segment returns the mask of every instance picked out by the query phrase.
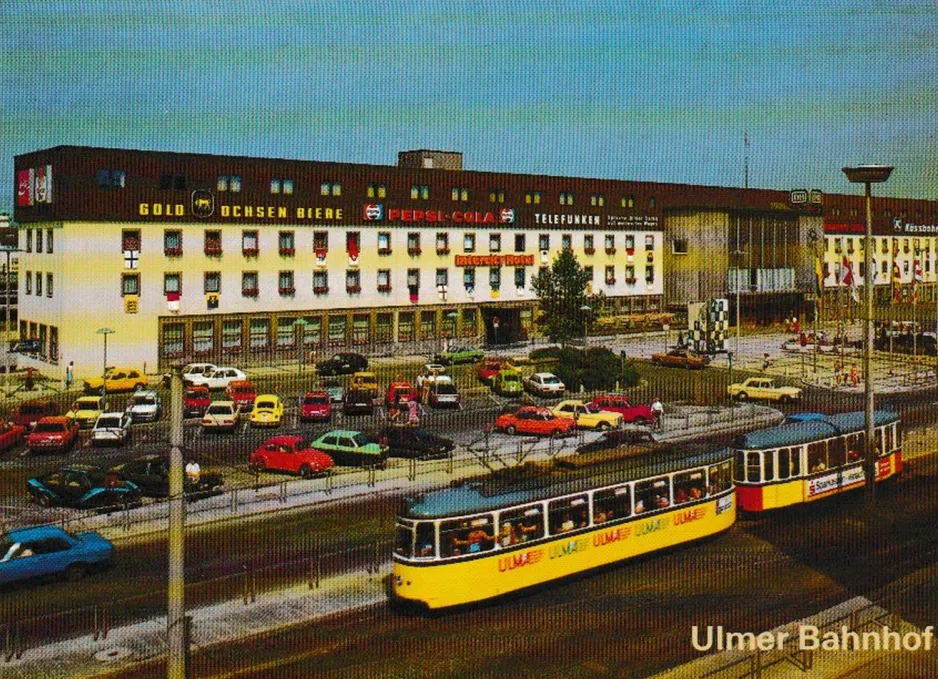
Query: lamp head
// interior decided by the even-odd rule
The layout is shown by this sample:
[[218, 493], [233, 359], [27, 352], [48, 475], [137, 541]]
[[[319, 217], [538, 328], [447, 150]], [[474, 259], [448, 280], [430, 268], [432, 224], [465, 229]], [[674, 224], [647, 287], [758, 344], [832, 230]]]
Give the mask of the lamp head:
[[841, 168], [851, 183], [881, 183], [887, 181], [894, 167], [890, 166], [870, 164], [859, 165], [859, 166]]

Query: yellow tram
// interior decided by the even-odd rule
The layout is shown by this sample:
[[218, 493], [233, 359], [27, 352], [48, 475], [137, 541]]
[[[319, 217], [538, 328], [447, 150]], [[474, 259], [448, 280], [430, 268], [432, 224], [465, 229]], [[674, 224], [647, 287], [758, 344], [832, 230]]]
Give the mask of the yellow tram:
[[733, 526], [736, 514], [731, 450], [630, 460], [617, 467], [614, 482], [610, 473], [558, 482], [542, 488], [515, 486], [488, 490], [483, 484], [477, 483], [431, 492], [410, 502], [397, 520], [394, 555], [393, 589], [396, 599], [435, 609], [474, 603], [543, 584], [643, 554], [710, 536]]
[[[828, 415], [807, 413], [792, 416], [783, 424], [741, 435], [734, 446], [736, 455], [735, 478], [739, 508], [748, 512], [759, 512], [812, 501], [863, 486], [865, 478], [862, 462], [865, 435], [863, 411]], [[877, 450], [876, 481], [880, 482], [902, 472], [901, 435], [899, 417], [895, 412], [879, 410], [874, 412], [874, 442]]]

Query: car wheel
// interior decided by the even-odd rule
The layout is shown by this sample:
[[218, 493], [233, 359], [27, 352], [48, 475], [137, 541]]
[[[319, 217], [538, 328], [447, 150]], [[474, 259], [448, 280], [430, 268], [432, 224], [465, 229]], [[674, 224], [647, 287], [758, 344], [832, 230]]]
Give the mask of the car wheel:
[[266, 471], [267, 466], [266, 464], [266, 460], [262, 458], [254, 462], [249, 465], [250, 469], [255, 473], [258, 473]]
[[516, 427], [513, 425], [509, 425], [505, 428], [505, 432], [508, 434], [514, 435], [516, 432]]
[[561, 433], [562, 432], [558, 429], [553, 429], [550, 435], [553, 437], [558, 437]]
[[741, 401], [744, 401], [748, 399], [748, 395], [745, 391], [738, 393], [736, 398]]
[[52, 506], [52, 499], [46, 495], [42, 494], [35, 497], [35, 501], [39, 506], [47, 508]]
[[304, 479], [309, 479], [313, 478], [314, 474], [313, 469], [308, 465], [304, 465], [299, 469], [300, 476]]
[[780, 400], [780, 402], [785, 404], [790, 403], [792, 399], [790, 397], [786, 395], [782, 395], [779, 400]]
[[647, 419], [641, 416], [637, 416], [639, 417], [634, 418], [633, 423], [638, 424], [636, 425], [642, 426], [647, 424]]
[[611, 428], [609, 424], [605, 422], [601, 422], [598, 426], [598, 430], [603, 432], [607, 431]]
[[65, 573], [66, 579], [71, 582], [75, 582], [82, 579], [86, 573], [86, 568], [83, 564], [73, 563], [66, 568]]

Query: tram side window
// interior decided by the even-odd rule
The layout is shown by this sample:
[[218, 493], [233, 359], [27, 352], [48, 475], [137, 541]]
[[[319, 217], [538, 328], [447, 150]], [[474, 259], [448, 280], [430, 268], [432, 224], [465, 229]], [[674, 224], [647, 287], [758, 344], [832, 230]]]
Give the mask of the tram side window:
[[670, 485], [668, 477], [661, 477], [641, 482], [635, 484], [635, 508], [634, 510], [636, 514], [652, 511], [670, 506]]
[[895, 447], [897, 448], [901, 446], [901, 428], [899, 423], [893, 423], [890, 428], [894, 431]]
[[629, 516], [631, 512], [631, 502], [629, 486], [625, 485], [620, 487], [593, 492], [593, 524], [599, 524]]
[[762, 456], [760, 452], [751, 452], [747, 454], [746, 479], [749, 482], [761, 482], [761, 458]]
[[883, 453], [887, 453], [891, 452], [894, 448], [893, 437], [893, 426], [891, 425], [884, 426], [885, 442], [883, 449]]
[[797, 477], [801, 475], [801, 454], [802, 452], [800, 447], [795, 447], [790, 449], [791, 451], [791, 474], [793, 477]]
[[541, 505], [533, 505], [504, 511], [499, 516], [499, 534], [498, 543], [505, 547], [522, 542], [539, 539], [544, 536], [544, 528], [543, 511]]
[[788, 479], [790, 475], [790, 449], [786, 448], [782, 448], [778, 450], [778, 479], [783, 480]]
[[434, 523], [425, 521], [417, 524], [416, 529], [415, 551], [414, 556], [420, 558], [433, 558], [435, 555], [435, 544]]
[[700, 469], [674, 475], [674, 504], [677, 505], [695, 500], [700, 499], [704, 496], [704, 490], [705, 481], [703, 469]]
[[708, 471], [709, 477], [709, 484], [708, 491], [710, 495], [714, 495], [729, 489], [731, 475], [730, 462], [728, 461], [720, 464], [711, 466]]
[[493, 519], [490, 514], [471, 518], [445, 522], [440, 525], [440, 549], [442, 557], [447, 557], [484, 552], [492, 549], [495, 542]]
[[764, 464], [764, 481], [773, 481], [775, 478], [775, 450], [767, 450], [762, 452]]
[[735, 480], [740, 481], [745, 481], [745, 452], [741, 451], [736, 451]]
[[828, 466], [832, 468], [842, 466], [846, 463], [847, 450], [845, 437], [842, 436], [828, 440]]
[[846, 436], [846, 445], [847, 449], [846, 458], [847, 463], [859, 461], [861, 458], [863, 447], [863, 442], [864, 434], [857, 433]]
[[564, 533], [579, 528], [586, 527], [588, 522], [588, 505], [586, 494], [551, 501], [548, 506], [548, 519], [550, 534]]
[[808, 463], [809, 471], [811, 474], [827, 470], [827, 446], [825, 440], [820, 442], [812, 443], [808, 445]]
[[412, 557], [413, 529], [410, 525], [402, 524], [397, 524], [395, 534], [395, 545], [394, 549], [395, 553], [403, 557], [408, 558]]

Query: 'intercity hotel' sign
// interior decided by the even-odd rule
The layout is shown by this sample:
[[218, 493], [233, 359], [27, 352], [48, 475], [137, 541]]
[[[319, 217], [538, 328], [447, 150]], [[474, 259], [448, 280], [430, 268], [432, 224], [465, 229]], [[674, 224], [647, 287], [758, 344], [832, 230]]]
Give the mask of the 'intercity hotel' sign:
[[532, 266], [534, 263], [534, 254], [528, 254], [514, 255], [509, 254], [505, 255], [456, 255], [454, 258], [454, 264], [458, 267], [481, 267], [485, 266], [490, 267], [511, 266]]

